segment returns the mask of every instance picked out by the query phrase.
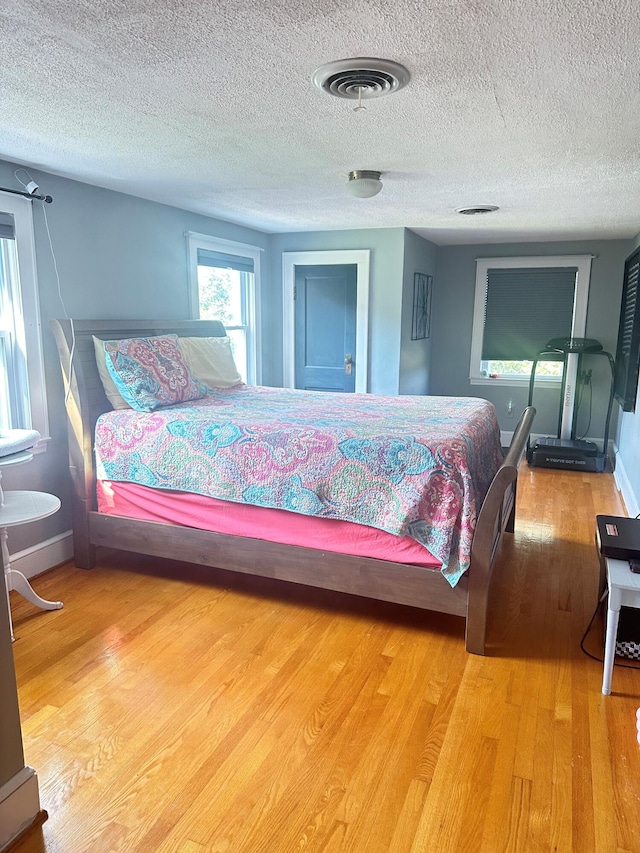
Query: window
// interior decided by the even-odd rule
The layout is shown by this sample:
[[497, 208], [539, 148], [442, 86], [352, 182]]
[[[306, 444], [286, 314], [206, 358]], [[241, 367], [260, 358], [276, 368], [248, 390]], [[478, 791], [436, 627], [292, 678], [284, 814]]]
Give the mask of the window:
[[258, 322], [258, 302], [260, 267], [260, 249], [249, 245], [215, 239], [204, 235], [189, 233], [188, 238], [190, 263], [191, 305], [192, 316], [207, 319], [216, 319], [222, 322], [230, 338], [235, 361], [242, 378], [249, 384], [260, 384], [261, 376], [259, 359]]
[[[48, 438], [48, 425], [35, 260], [35, 251], [31, 200], [15, 196], [9, 196], [0, 192], [0, 430], [15, 428], [32, 428], [38, 430], [43, 438]], [[47, 445], [41, 444], [41, 450]]]
[[[551, 257], [477, 259], [477, 265], [470, 375], [472, 385], [498, 382], [516, 384], [529, 381], [534, 356], [552, 339], [559, 337], [584, 337], [591, 264], [591, 256], [559, 256]], [[535, 376], [541, 380], [556, 381], [562, 376], [563, 362], [557, 360], [539, 361]]]

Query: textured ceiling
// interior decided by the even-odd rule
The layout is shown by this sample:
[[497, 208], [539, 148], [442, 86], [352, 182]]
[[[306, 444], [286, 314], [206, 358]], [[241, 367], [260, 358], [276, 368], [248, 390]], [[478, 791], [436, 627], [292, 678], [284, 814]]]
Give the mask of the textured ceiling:
[[[439, 244], [579, 238], [630, 238], [640, 232], [640, 14], [632, 0], [399, 0], [390, 3], [333, 0], [4, 0], [0, 14], [2, 85], [0, 92], [0, 157], [40, 168], [57, 174], [273, 232], [407, 226]], [[353, 103], [321, 93], [310, 82], [315, 68], [329, 61], [352, 56], [379, 56], [402, 63], [411, 71], [410, 84], [395, 94], [366, 102], [367, 111], [353, 112]], [[353, 199], [345, 187], [351, 169], [381, 170], [384, 190], [372, 199]], [[499, 204], [497, 213], [471, 218], [454, 213], [456, 206]]]

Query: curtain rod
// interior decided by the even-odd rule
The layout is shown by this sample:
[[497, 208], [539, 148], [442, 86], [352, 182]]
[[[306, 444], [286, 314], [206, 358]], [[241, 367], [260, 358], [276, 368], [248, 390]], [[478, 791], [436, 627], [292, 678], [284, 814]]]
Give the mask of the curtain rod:
[[52, 196], [39, 194], [31, 193], [24, 191], [20, 191], [3, 187], [0, 187], [0, 191], [6, 192], [19, 195], [27, 198], [32, 199], [40, 200], [46, 203], [51, 203], [53, 200]]

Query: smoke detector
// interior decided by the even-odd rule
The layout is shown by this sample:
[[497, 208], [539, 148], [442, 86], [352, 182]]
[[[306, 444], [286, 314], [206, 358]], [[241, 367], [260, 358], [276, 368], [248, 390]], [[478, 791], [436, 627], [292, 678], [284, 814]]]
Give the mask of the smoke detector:
[[410, 76], [409, 72], [404, 66], [389, 60], [365, 57], [333, 61], [321, 66], [313, 73], [312, 80], [315, 86], [326, 93], [345, 99], [356, 100], [376, 98], [399, 90], [409, 82]]
[[493, 205], [478, 205], [474, 206], [456, 208], [455, 212], [466, 216], [486, 214], [497, 211], [500, 207]]

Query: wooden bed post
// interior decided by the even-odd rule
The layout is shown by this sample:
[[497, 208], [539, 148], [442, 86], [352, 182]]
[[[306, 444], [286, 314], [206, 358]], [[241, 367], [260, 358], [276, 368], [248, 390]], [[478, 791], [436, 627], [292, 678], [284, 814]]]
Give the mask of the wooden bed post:
[[526, 443], [536, 411], [534, 407], [528, 407], [523, 413], [515, 429], [511, 443], [503, 464], [496, 474], [487, 493], [476, 522], [476, 530], [473, 541], [469, 577], [466, 628], [465, 638], [467, 652], [484, 655], [486, 651], [486, 631], [491, 577], [494, 560], [503, 531], [513, 532], [515, 521], [515, 503], [517, 486], [518, 468], [524, 453]]
[[75, 565], [80, 568], [86, 569], [90, 569], [94, 567], [96, 563], [96, 547], [91, 544], [89, 537], [89, 517], [88, 512], [93, 508], [87, 505], [87, 501], [81, 501], [74, 495], [73, 502], [72, 513], [73, 535], [74, 559]]
[[76, 351], [75, 342], [71, 320], [52, 320], [50, 324], [56, 340], [60, 357], [67, 413], [69, 456], [69, 468], [72, 481], [73, 498], [72, 511], [74, 558], [76, 566], [88, 569], [94, 567], [96, 562], [96, 547], [90, 543], [89, 530], [89, 512], [95, 509], [95, 498], [92, 444], [92, 430], [88, 428], [91, 421], [88, 406], [88, 396], [82, 364], [82, 353]]

